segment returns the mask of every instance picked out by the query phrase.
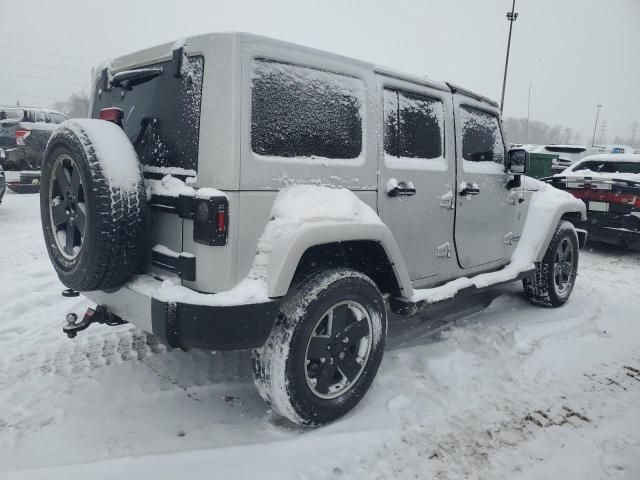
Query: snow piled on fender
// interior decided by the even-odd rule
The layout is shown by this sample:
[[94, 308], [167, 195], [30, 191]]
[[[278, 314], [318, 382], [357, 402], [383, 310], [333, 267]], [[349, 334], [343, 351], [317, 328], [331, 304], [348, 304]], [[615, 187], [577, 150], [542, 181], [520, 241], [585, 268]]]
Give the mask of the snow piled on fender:
[[[72, 131], [81, 141], [86, 150], [92, 146], [95, 150], [95, 154], [100, 160], [101, 171], [109, 183], [110, 188], [126, 192], [131, 191], [136, 191], [141, 180], [141, 174], [140, 165], [135, 151], [130, 141], [122, 129], [114, 123], [96, 119], [71, 119], [60, 124], [59, 128], [66, 128]], [[88, 154], [86, 158], [92, 158]]]
[[162, 301], [212, 306], [223, 306], [266, 302], [270, 300], [268, 293], [268, 269], [272, 252], [277, 245], [286, 244], [307, 224], [332, 226], [337, 223], [362, 224], [380, 224], [381, 220], [373, 209], [361, 201], [354, 193], [347, 189], [308, 185], [297, 185], [284, 188], [279, 192], [272, 207], [269, 221], [258, 242], [256, 256], [247, 277], [230, 290], [214, 294], [199, 293], [175, 283], [174, 280], [165, 280], [158, 287], [158, 282], [148, 275], [140, 275], [127, 284], [129, 288]]
[[584, 216], [585, 206], [583, 202], [570, 194], [538, 180], [523, 176], [524, 182], [523, 189], [533, 192], [521, 237], [508, 265], [498, 271], [478, 275], [472, 278], [462, 277], [451, 281], [439, 287], [415, 290], [411, 300], [415, 302], [422, 301], [433, 303], [454, 297], [462, 288], [472, 287], [483, 288], [499, 283], [513, 280], [521, 273], [535, 267], [534, 263], [540, 251], [546, 247], [545, 243], [549, 233], [555, 231], [557, 225], [553, 224], [556, 220], [555, 214], [558, 210], [581, 212]]

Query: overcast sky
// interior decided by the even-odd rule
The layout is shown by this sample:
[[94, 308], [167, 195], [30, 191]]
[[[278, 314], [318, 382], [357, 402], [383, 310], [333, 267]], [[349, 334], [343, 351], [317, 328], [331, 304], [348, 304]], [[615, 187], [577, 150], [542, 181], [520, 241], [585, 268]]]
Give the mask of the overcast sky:
[[[77, 90], [87, 89], [90, 67], [105, 59], [192, 34], [220, 31], [248, 31], [338, 53], [440, 80], [447, 80], [499, 100], [501, 90], [508, 26], [505, 15], [512, 0], [284, 0], [280, 1], [248, 0], [209, 1], [123, 0], [30, 0], [26, 1], [0, 0], [0, 104], [14, 104], [18, 97], [22, 103], [47, 106]], [[607, 135], [611, 141], [616, 134], [629, 138], [632, 122], [640, 120], [640, 0], [518, 0], [515, 8], [520, 14], [514, 26], [505, 108], [505, 116], [526, 116], [529, 82], [532, 86], [531, 118], [578, 129], [586, 142], [591, 136], [597, 103], [603, 104], [600, 118], [608, 121]]]

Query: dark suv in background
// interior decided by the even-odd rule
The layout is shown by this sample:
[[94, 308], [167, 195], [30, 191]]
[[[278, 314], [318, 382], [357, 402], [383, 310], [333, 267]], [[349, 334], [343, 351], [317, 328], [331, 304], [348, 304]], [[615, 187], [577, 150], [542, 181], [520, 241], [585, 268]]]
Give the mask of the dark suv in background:
[[68, 118], [61, 112], [39, 108], [21, 107], [0, 107], [0, 164], [7, 170], [40, 170], [45, 147], [54, 128]]

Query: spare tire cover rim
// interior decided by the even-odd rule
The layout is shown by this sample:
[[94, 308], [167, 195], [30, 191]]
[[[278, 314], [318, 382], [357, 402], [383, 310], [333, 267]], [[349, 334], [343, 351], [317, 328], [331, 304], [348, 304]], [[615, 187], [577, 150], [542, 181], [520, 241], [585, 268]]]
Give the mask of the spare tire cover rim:
[[78, 166], [74, 159], [69, 154], [62, 154], [56, 158], [52, 171], [49, 188], [49, 214], [53, 236], [59, 253], [67, 260], [73, 260], [79, 256], [83, 245], [86, 220], [86, 206], [84, 192], [84, 187]]

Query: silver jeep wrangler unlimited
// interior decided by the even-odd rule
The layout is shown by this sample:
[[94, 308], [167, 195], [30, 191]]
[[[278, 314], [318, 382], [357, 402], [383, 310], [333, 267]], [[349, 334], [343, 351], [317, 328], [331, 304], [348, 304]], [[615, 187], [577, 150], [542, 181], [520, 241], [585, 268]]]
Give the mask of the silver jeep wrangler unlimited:
[[524, 176], [527, 156], [524, 150], [505, 150], [498, 107], [488, 99], [449, 84], [416, 77], [336, 55], [244, 33], [202, 35], [128, 55], [96, 70], [89, 119], [68, 120], [55, 131], [48, 144], [42, 173], [41, 203], [42, 225], [50, 258], [69, 296], [80, 292], [99, 305], [80, 320], [70, 313], [64, 330], [71, 338], [94, 322], [116, 325], [128, 321], [160, 338], [170, 348], [217, 350], [252, 349], [255, 382], [262, 397], [280, 414], [301, 425], [318, 425], [342, 417], [362, 399], [374, 379], [384, 351], [388, 311], [411, 315], [436, 303], [452, 301], [484, 288], [522, 279], [526, 294], [537, 304], [553, 308], [566, 303], [574, 285], [584, 233], [573, 228], [570, 220], [586, 218], [583, 203], [566, 193]]

